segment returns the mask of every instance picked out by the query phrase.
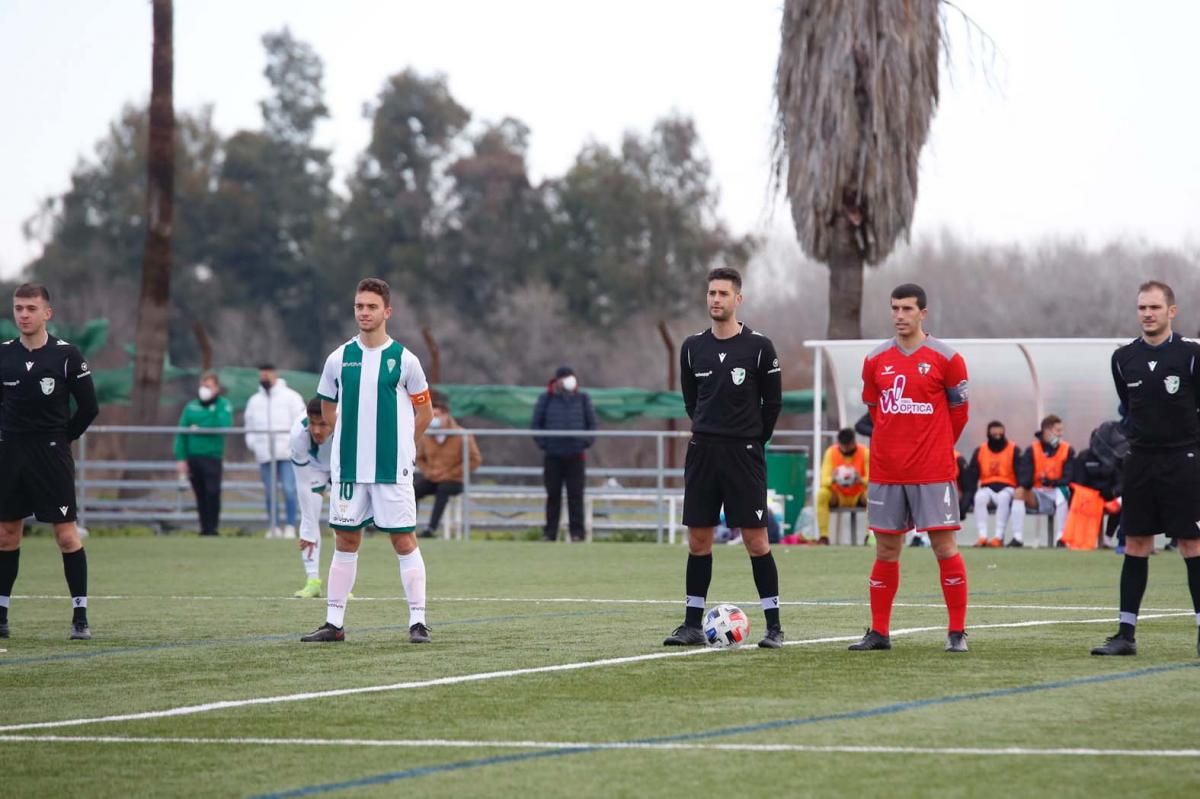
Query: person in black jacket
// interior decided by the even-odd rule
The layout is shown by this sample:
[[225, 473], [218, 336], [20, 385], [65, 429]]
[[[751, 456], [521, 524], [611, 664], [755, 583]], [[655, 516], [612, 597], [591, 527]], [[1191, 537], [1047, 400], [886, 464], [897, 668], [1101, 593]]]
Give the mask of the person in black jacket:
[[52, 316], [49, 293], [43, 285], [26, 283], [17, 288], [13, 296], [13, 315], [20, 337], [0, 343], [0, 638], [10, 637], [8, 614], [13, 585], [17, 576], [25, 518], [31, 515], [52, 527], [62, 558], [73, 614], [70, 640], [86, 640], [92, 638], [88, 621], [87, 559], [76, 523], [77, 505], [74, 464], [69, 445], [83, 434], [99, 412], [91, 371], [77, 348], [47, 331], [47, 324]]
[[[1200, 517], [1200, 345], [1174, 334], [1171, 324], [1177, 313], [1174, 290], [1162, 281], [1147, 281], [1138, 288], [1137, 315], [1143, 335], [1112, 353], [1111, 370], [1130, 451], [1123, 461], [1121, 525], [1126, 539], [1119, 589], [1118, 633], [1090, 651], [1093, 656], [1130, 656], [1138, 654], [1135, 633], [1142, 600], [1148, 583], [1149, 560], [1154, 551], [1154, 537], [1160, 533], [1178, 539], [1196, 618], [1200, 625], [1200, 526], [1196, 522]], [[1200, 635], [1196, 651], [1200, 655]]]
[[[585, 452], [594, 442], [594, 436], [538, 436], [534, 440], [544, 454], [544, 482], [547, 492], [545, 525], [543, 535], [545, 541], [556, 541], [561, 511], [561, 497], [564, 484], [567, 491], [569, 532], [572, 541], [581, 541], [585, 538], [583, 500], [586, 473]], [[534, 410], [531, 427], [536, 430], [571, 430], [590, 431], [596, 429], [596, 417], [589, 395], [579, 389], [578, 379], [573, 369], [565, 365], [558, 368], [545, 393], [540, 396]]]

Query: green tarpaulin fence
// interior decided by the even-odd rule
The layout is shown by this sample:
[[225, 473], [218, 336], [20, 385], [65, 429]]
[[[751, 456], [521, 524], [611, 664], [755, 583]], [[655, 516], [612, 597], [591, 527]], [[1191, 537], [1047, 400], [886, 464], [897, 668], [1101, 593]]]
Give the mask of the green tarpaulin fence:
[[[512, 427], [528, 427], [537, 398], [546, 389], [542, 386], [456, 385], [435, 387], [448, 396], [455, 416], [486, 419]], [[598, 417], [605, 422], [624, 422], [640, 419], [682, 419], [687, 417], [679, 392], [657, 391], [633, 388], [588, 388]], [[100, 405], [129, 403], [133, 371], [130, 365], [114, 369], [92, 369]], [[242, 410], [250, 396], [258, 390], [258, 370], [250, 367], [229, 367], [217, 370], [225, 392], [236, 410]], [[97, 319], [78, 328], [52, 327], [52, 331], [77, 345], [86, 359], [92, 357], [107, 343], [108, 320]], [[164, 366], [163, 404], [175, 404], [190, 396], [201, 370], [176, 367], [168, 362]], [[306, 399], [315, 395], [318, 378], [316, 373], [282, 370], [279, 375]], [[811, 389], [783, 393], [783, 413], [810, 414], [813, 406]], [[0, 320], [0, 340], [16, 337], [18, 332], [8, 320]]]

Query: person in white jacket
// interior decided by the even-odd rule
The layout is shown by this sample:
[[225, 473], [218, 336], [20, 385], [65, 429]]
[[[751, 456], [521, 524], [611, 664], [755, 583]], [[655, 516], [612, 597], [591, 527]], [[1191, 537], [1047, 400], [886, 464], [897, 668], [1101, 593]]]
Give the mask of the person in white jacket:
[[[297, 496], [295, 475], [290, 458], [289, 431], [294, 419], [305, 414], [305, 402], [298, 392], [288, 387], [286, 381], [279, 377], [273, 364], [266, 363], [259, 366], [260, 389], [248, 401], [245, 412], [246, 443], [259, 465], [261, 478], [266, 490], [266, 504], [269, 528], [267, 538], [296, 538]], [[283, 492], [285, 503], [284, 525], [281, 530], [277, 492], [272, 492], [272, 483]]]

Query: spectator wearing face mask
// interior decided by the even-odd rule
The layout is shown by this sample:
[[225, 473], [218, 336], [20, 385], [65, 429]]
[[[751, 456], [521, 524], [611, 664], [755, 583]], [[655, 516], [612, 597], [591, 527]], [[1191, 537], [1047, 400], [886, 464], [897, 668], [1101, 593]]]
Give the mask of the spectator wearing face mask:
[[1070, 478], [1067, 466], [1075, 461], [1076, 454], [1071, 445], [1062, 438], [1063, 420], [1052, 414], [1043, 419], [1032, 444], [1023, 454], [1018, 475], [1018, 487], [1013, 502], [1012, 525], [1014, 541], [1022, 541], [1026, 510], [1042, 514], [1055, 514], [1054, 540], [1057, 547], [1063, 547], [1062, 534], [1068, 511], [1067, 494]]
[[[245, 412], [246, 444], [259, 464], [260, 474], [266, 493], [266, 506], [269, 523], [266, 538], [296, 538], [298, 511], [295, 475], [290, 458], [290, 428], [295, 420], [306, 413], [306, 403], [299, 393], [289, 387], [284, 379], [279, 377], [273, 364], [265, 363], [259, 366], [259, 389], [248, 401]], [[284, 526], [280, 527], [277, 492], [272, 490], [272, 484], [283, 492], [286, 512]]]
[[[572, 541], [582, 541], [585, 537], [583, 505], [585, 478], [585, 452], [594, 442], [594, 436], [548, 436], [535, 438], [535, 442], [544, 454], [544, 483], [547, 491], [546, 520], [542, 540], [556, 541], [561, 511], [561, 496], [564, 485], [567, 491], [569, 531]], [[579, 389], [577, 376], [570, 366], [560, 366], [535, 406], [531, 426], [534, 430], [569, 430], [590, 431], [596, 429], [596, 419], [590, 396]]]
[[[463, 441], [461, 435], [447, 435], [444, 431], [462, 429], [451, 415], [448, 399], [439, 392], [432, 392], [433, 417], [425, 435], [418, 441], [416, 460], [418, 472], [414, 480], [414, 490], [416, 501], [433, 494], [435, 498], [428, 524], [419, 535], [423, 538], [432, 538], [439, 525], [446, 506], [451, 497], [462, 493], [464, 485]], [[482, 459], [474, 436], [467, 434], [468, 470], [473, 473], [481, 464]]]
[[[180, 433], [175, 436], [174, 452], [180, 477], [188, 479], [194, 492], [198, 512], [201, 535], [214, 536], [218, 534], [223, 469], [224, 439], [223, 434], [196, 434]], [[191, 429], [232, 427], [232, 406], [222, 394], [218, 376], [213, 372], [206, 372], [201, 378], [196, 397], [186, 404], [177, 427]]]
[[[987, 438], [984, 444], [975, 450], [969, 463], [967, 471], [979, 483], [974, 495], [973, 507], [978, 532], [977, 547], [1001, 547], [1004, 543], [1004, 531], [1010, 516], [1013, 500], [1017, 487], [1017, 475], [1021, 452], [1014, 442], [1007, 439], [1005, 426], [999, 421], [991, 421], [987, 428]], [[992, 535], [988, 537], [989, 506], [995, 508], [995, 528]], [[1020, 539], [1014, 535], [1008, 546], [1017, 547], [1024, 546]]]

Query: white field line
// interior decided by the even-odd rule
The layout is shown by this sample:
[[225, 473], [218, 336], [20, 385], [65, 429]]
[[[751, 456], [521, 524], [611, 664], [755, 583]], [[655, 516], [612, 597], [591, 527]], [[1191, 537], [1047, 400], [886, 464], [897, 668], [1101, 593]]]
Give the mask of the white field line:
[[[102, 723], [135, 721], [184, 716], [251, 706], [276, 704], [346, 696], [455, 685], [538, 674], [566, 672], [697, 655], [712, 654], [727, 650], [706, 647], [690, 647], [648, 654], [553, 665], [468, 674], [416, 681], [222, 701], [176, 707], [162, 710], [94, 717], [4, 725], [0, 726], [0, 733], [39, 729], [49, 729]], [[1113, 623], [1111, 618], [1076, 620], [1049, 620], [977, 625], [968, 629], [1031, 627], [1043, 625]], [[860, 640], [860, 635], [806, 639], [787, 642], [788, 646], [851, 642]], [[893, 630], [891, 636], [945, 630], [944, 625], [933, 627], [918, 627]], [[1142, 615], [1141, 619], [1193, 614], [1190, 610], [1186, 613]], [[743, 651], [758, 651], [755, 647]]]
[[896, 746], [661, 742], [581, 742], [557, 741], [410, 739], [406, 740], [283, 738], [240, 737], [228, 738], [113, 736], [4, 735], [0, 735], [0, 743], [60, 743], [257, 746], [379, 748], [522, 749], [706, 751], [732, 751], [758, 753], [781, 753], [922, 754], [980, 756], [1065, 756], [1189, 758], [1200, 757], [1200, 749], [1117, 749], [1005, 747], [920, 747]]
[[[682, 605], [678, 599], [633, 599], [566, 597], [543, 598], [495, 597], [434, 597], [430, 602], [461, 603], [567, 604], [635, 605]], [[292, 596], [209, 596], [187, 595], [91, 595], [88, 600], [217, 601], [272, 602], [281, 600], [291, 605]], [[968, 609], [993, 610], [1034, 610], [1057, 611], [1112, 612], [1115, 618], [1115, 605], [1103, 606], [1017, 604], [985, 604], [971, 602]], [[869, 607], [868, 601], [838, 601], [793, 600], [780, 602], [781, 606], [842, 607]], [[351, 602], [406, 602], [404, 596], [356, 597]], [[922, 603], [896, 602], [893, 607], [942, 609], [946, 606], [942, 602]], [[70, 600], [66, 595], [13, 595], [14, 600]], [[1182, 613], [1195, 612], [1186, 608], [1142, 608], [1147, 613]], [[758, 599], [720, 600], [751, 607], [760, 604]]]

